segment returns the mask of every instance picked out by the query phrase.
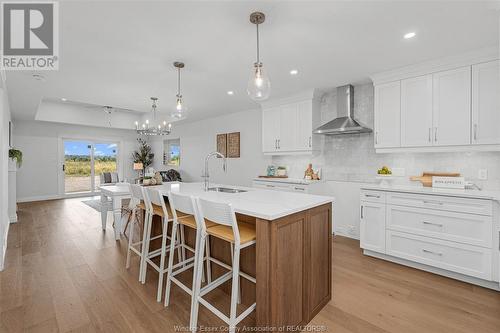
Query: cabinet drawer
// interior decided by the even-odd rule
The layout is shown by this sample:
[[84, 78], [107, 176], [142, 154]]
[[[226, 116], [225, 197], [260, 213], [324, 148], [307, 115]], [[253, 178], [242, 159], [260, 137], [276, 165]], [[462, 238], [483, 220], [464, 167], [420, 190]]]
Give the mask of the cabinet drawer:
[[416, 234], [447, 240], [473, 245], [491, 248], [493, 235], [492, 222], [492, 217], [487, 216], [426, 209], [401, 206], [387, 205], [387, 219], [386, 224], [388, 229]]
[[489, 200], [466, 198], [455, 197], [436, 195], [427, 195], [403, 193], [391, 193], [387, 193], [387, 204], [408, 206], [415, 207], [449, 211], [484, 215], [491, 216], [492, 214], [492, 202]]
[[386, 236], [386, 254], [447, 270], [491, 281], [492, 277], [491, 271], [492, 257], [491, 251], [484, 248], [447, 241], [434, 239], [388, 230]]
[[385, 203], [386, 198], [386, 194], [385, 192], [370, 190], [361, 190], [360, 196], [360, 200], [363, 201]]

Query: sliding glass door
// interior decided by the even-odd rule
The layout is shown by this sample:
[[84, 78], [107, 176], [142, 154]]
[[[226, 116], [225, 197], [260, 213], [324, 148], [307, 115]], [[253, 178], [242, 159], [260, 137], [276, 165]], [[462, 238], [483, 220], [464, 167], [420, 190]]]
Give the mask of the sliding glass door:
[[117, 144], [112, 142], [97, 142], [82, 140], [75, 140], [67, 139], [63, 140], [64, 152], [63, 178], [64, 184], [64, 191], [67, 195], [82, 193], [95, 193], [101, 184], [101, 174], [105, 172], [116, 173], [118, 169], [117, 166]]

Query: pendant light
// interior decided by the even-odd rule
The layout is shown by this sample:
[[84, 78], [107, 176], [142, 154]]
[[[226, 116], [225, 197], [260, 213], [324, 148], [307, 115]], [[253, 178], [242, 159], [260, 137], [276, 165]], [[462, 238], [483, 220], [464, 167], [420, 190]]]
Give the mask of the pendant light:
[[173, 64], [176, 69], [177, 69], [178, 73], [177, 89], [175, 110], [172, 114], [172, 117], [177, 119], [184, 118], [186, 115], [186, 109], [184, 105], [183, 106], [183, 101], [181, 91], [181, 69], [185, 67], [185, 64], [181, 62], [174, 62]]
[[247, 92], [250, 97], [251, 98], [256, 101], [261, 101], [265, 100], [269, 97], [270, 93], [270, 81], [263, 68], [263, 64], [260, 60], [259, 37], [259, 24], [261, 24], [265, 21], [265, 17], [264, 13], [260, 12], [253, 12], [250, 16], [250, 22], [256, 25], [257, 39], [256, 38], [257, 44], [257, 60], [254, 64], [247, 87]]

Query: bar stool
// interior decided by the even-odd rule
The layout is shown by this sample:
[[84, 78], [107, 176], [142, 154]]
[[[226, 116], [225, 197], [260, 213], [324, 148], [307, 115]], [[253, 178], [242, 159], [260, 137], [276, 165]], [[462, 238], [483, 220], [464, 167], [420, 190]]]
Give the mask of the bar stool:
[[[146, 208], [144, 203], [145, 197], [144, 188], [138, 185], [134, 184], [129, 184], [131, 195], [131, 201], [130, 205], [133, 207], [132, 212], [133, 220], [130, 227], [130, 231], [129, 235], [127, 253], [126, 265], [126, 269], [129, 269], [130, 265], [131, 252], [137, 254], [140, 258], [139, 281], [142, 281], [142, 277], [143, 255], [144, 249], [143, 244], [143, 240], [133, 242], [135, 226], [140, 227], [139, 222], [136, 217], [138, 210], [145, 210], [144, 221], [144, 230], [150, 217], [148, 216], [149, 212]], [[139, 229], [139, 239], [141, 237]], [[136, 248], [140, 246], [140, 249]]]
[[[192, 299], [190, 328], [192, 332], [196, 332], [197, 326], [199, 305], [200, 303], [229, 325], [229, 332], [235, 332], [236, 326], [239, 322], [250, 314], [257, 307], [255, 302], [237, 317], [237, 306], [239, 294], [239, 280], [240, 276], [256, 284], [256, 279], [240, 271], [239, 263], [240, 261], [240, 250], [256, 243], [256, 233], [255, 226], [247, 223], [237, 222], [236, 216], [234, 210], [231, 205], [202, 199], [197, 199], [196, 203], [198, 208], [199, 219], [204, 221], [216, 224], [206, 228], [201, 228], [200, 239], [196, 253], [196, 270], [194, 275], [196, 279], [193, 284], [193, 295]], [[230, 270], [212, 282], [201, 288], [201, 280], [199, 272], [203, 269], [203, 252], [205, 243], [208, 236], [215, 237], [228, 242], [232, 245], [232, 267], [225, 264], [222, 266]], [[228, 280], [232, 278], [232, 283], [230, 313], [229, 318], [202, 297]]]
[[[198, 247], [200, 231], [200, 226], [205, 224], [199, 218], [195, 201], [193, 197], [172, 192], [171, 191], [168, 195], [173, 218], [172, 235], [180, 235], [181, 238], [179, 246], [189, 251], [194, 255], [187, 259], [185, 255], [175, 265], [173, 264], [172, 243], [171, 244], [168, 266], [167, 283], [166, 285], [164, 306], [169, 306], [171, 286], [172, 281], [183, 290], [190, 295], [193, 296], [192, 288], [188, 287], [178, 279], [175, 276], [193, 267], [193, 281], [195, 281], [194, 272], [195, 274], [195, 254]], [[196, 231], [195, 249], [186, 244], [184, 238], [184, 227], [188, 227]], [[209, 250], [207, 250], [206, 264], [208, 280], [211, 281], [211, 270]], [[205, 280], [204, 272], [202, 268], [201, 273], [201, 280]], [[209, 242], [206, 242], [207, 249], [209, 249]], [[174, 239], [170, 242], [175, 242], [178, 240]], [[215, 224], [209, 223], [210, 226]], [[179, 227], [180, 232], [177, 232]]]
[[[144, 262], [142, 268], [142, 283], [145, 284], [148, 263], [152, 267], [159, 273], [159, 277], [157, 293], [157, 302], [161, 302], [164, 275], [167, 271], [165, 263], [166, 252], [170, 251], [174, 252], [176, 247], [178, 250], [178, 258], [180, 262], [182, 257], [180, 244], [176, 244], [176, 241], [172, 242], [172, 238], [167, 234], [169, 222], [173, 221], [169, 216], [168, 207], [163, 196], [159, 190], [150, 188], [145, 190], [145, 205], [149, 220], [145, 229], [143, 241], [145, 245], [143, 254]], [[151, 238], [153, 216], [160, 216], [162, 220], [162, 234]], [[150, 250], [150, 243], [152, 240], [162, 238], [161, 248], [151, 251]], [[160, 256], [160, 261], [158, 265], [151, 259]], [[167, 240], [170, 240], [171, 244], [167, 245]]]

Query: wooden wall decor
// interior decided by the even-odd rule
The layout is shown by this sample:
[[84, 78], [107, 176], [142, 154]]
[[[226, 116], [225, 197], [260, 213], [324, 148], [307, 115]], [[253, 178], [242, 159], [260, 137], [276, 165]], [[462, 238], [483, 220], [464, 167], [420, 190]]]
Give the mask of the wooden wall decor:
[[240, 156], [240, 132], [235, 132], [231, 133], [227, 133], [227, 157], [230, 158], [239, 158]]
[[225, 156], [227, 156], [227, 134], [217, 134], [216, 138], [217, 146], [217, 151]]

